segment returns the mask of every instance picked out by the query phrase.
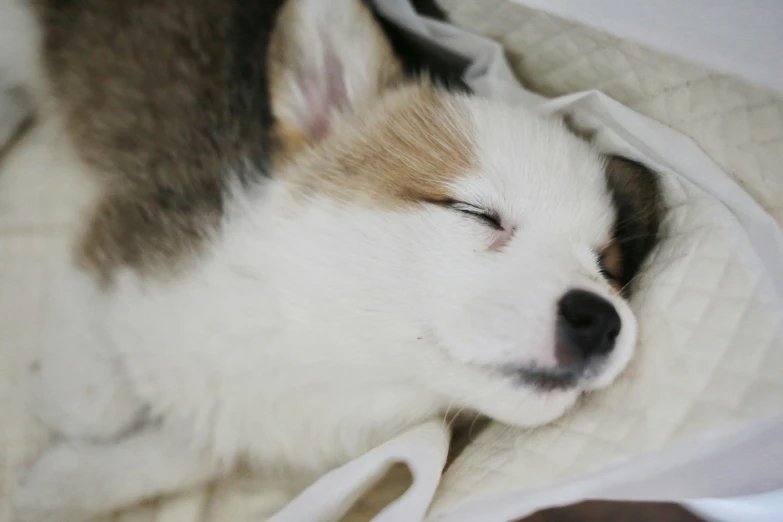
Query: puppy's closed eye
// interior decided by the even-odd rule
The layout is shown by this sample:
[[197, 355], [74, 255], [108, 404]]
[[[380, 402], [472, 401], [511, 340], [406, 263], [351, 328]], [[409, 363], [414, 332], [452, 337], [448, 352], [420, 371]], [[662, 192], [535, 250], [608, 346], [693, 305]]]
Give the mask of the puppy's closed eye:
[[453, 210], [481, 223], [491, 230], [493, 234], [491, 243], [487, 246], [490, 251], [496, 251], [500, 249], [508, 243], [514, 235], [516, 227], [504, 220], [499, 212], [463, 202], [448, 199], [446, 200], [426, 200], [427, 203], [433, 204]]
[[447, 199], [425, 199], [424, 202], [457, 211], [481, 222], [491, 228], [498, 231], [505, 231], [506, 227], [500, 214], [496, 211], [483, 208], [468, 203]]
[[496, 230], [501, 231], [505, 231], [500, 215], [495, 211], [483, 209], [466, 203], [458, 202], [451, 202], [449, 207], [459, 212], [476, 218], [488, 226]]

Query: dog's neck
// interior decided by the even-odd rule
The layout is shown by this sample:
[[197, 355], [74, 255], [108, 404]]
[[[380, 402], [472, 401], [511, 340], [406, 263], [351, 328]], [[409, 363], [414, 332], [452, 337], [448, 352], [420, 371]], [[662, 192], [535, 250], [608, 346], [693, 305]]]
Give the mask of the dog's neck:
[[[331, 265], [351, 252], [337, 252], [322, 262], [313, 262], [326, 251], [307, 232], [310, 221], [328, 219], [307, 205], [304, 216], [291, 216], [276, 181], [270, 181], [267, 186], [244, 192], [228, 212], [220, 236], [196, 266], [174, 279], [150, 284], [132, 271], [119, 274], [105, 303], [96, 305], [113, 343], [121, 352], [131, 380], [144, 402], [155, 405], [171, 396], [183, 402], [167, 406], [188, 422], [210, 409], [202, 403], [211, 401], [220, 418], [208, 427], [185, 426], [187, 432], [195, 432], [196, 442], [212, 448], [217, 457], [230, 461], [236, 454], [251, 454], [266, 464], [275, 463], [312, 477], [367, 451], [404, 429], [429, 417], [440, 415], [450, 405], [426, 386], [426, 361], [411, 360], [423, 338], [399, 317], [373, 310], [349, 310], [351, 286], [332, 281]], [[193, 364], [191, 368], [167, 367], [181, 360], [183, 349]], [[231, 436], [224, 440], [210, 428], [218, 425]], [[335, 288], [343, 289], [347, 295], [332, 294]], [[428, 358], [430, 350], [418, 350]]]

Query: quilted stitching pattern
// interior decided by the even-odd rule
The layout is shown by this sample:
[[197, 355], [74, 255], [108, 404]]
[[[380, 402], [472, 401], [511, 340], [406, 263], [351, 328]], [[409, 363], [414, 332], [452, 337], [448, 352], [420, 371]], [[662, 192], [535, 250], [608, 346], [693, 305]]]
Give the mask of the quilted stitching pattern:
[[783, 225], [783, 97], [749, 85], [729, 75], [715, 73], [697, 65], [676, 59], [604, 33], [506, 0], [438, 0], [457, 25], [500, 41], [507, 49], [510, 63], [528, 87], [548, 96], [557, 96], [581, 90], [596, 89], [602, 91], [635, 111], [662, 122], [694, 139], [702, 149]]

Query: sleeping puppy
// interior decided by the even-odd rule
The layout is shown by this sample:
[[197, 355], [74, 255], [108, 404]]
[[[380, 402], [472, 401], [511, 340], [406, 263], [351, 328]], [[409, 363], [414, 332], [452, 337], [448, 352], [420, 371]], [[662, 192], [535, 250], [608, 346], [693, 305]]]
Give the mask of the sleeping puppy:
[[13, 45], [0, 49], [0, 70], [34, 100], [41, 121], [58, 128], [75, 154], [71, 167], [88, 175], [94, 196], [82, 227], [74, 233], [72, 262], [57, 286], [34, 379], [37, 412], [59, 440], [34, 463], [13, 495], [15, 522], [73, 522], [216, 478], [247, 462], [279, 489], [270, 514], [319, 476], [378, 445], [414, 423], [464, 408], [516, 426], [536, 426], [561, 416], [583, 392], [610, 385], [633, 355], [638, 324], [626, 300], [630, 283], [656, 241], [661, 197], [655, 178], [646, 168], [621, 158], [605, 158], [559, 122], [473, 96], [428, 78], [393, 46], [365, 4], [357, 0], [228, 0], [119, 2], [115, 0], [0, 0], [0, 19]]

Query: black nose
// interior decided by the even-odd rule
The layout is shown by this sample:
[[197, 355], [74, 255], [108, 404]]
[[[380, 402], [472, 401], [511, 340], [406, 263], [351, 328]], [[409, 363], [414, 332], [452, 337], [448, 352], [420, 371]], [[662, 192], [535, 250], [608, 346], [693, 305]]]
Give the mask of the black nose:
[[563, 366], [569, 366], [577, 364], [583, 364], [591, 358], [606, 355], [611, 352], [615, 345], [615, 341], [621, 330], [621, 320], [614, 306], [607, 300], [593, 293], [582, 290], [571, 290], [560, 299], [556, 329], [556, 356], [559, 364]]

